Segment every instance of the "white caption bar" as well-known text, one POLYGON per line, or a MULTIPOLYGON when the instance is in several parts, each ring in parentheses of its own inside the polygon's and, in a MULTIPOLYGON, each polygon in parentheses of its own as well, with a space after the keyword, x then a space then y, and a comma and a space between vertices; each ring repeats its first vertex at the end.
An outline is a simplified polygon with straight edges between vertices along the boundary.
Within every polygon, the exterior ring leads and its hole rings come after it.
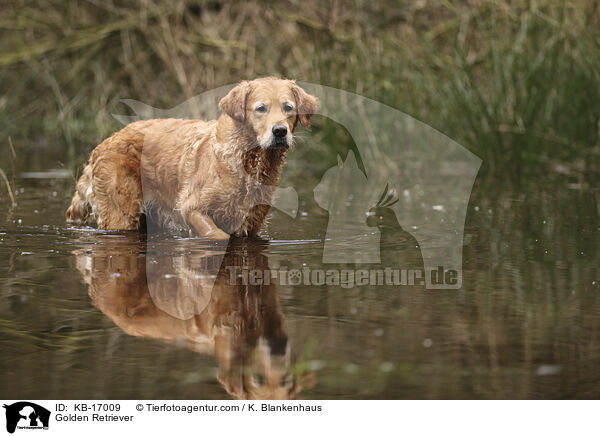
POLYGON ((598 401, 315 401, 180 401, 164 400, 90 401, 4 400, 5 412, 2 424, 8 432, 19 436, 40 435, 36 430, 46 429, 42 435, 78 435, 135 434, 127 432, 141 432, 145 435, 183 434, 187 432, 219 431, 225 434, 244 434, 250 430, 252 434, 325 434, 330 431, 340 434, 373 434, 373 432, 415 434, 474 435, 539 434, 550 435, 579 434, 597 434, 596 412, 598 408, 598 401))

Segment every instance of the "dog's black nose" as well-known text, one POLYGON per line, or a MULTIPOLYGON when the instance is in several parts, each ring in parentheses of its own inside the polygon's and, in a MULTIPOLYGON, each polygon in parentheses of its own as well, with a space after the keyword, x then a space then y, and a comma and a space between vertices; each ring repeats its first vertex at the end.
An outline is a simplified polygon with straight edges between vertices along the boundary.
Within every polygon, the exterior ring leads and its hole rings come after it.
POLYGON ((279 125, 274 125, 272 129, 272 132, 275 137, 282 137, 286 136, 287 132, 287 128, 285 125, 277 124, 279 125))

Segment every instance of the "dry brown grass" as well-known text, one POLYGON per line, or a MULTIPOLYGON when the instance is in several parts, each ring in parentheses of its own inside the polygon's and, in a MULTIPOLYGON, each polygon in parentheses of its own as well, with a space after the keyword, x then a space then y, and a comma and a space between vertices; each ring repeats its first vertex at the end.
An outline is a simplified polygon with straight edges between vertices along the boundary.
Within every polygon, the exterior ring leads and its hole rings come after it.
POLYGON ((472 149, 490 164, 513 169, 523 161, 598 157, 599 144, 600 96, 600 11, 597 1, 518 0, 507 2, 498 0, 377 2, 332 0, 328 3, 302 0, 268 2, 121 0, 56 1, 10 0, 0 11, 0 78, 4 90, 0 100, 0 133, 36 142, 36 146, 65 144, 56 155, 72 164, 81 160, 93 145, 118 126, 109 114, 126 110, 118 105, 119 98, 133 98, 160 108, 169 108, 203 91, 240 80, 265 75, 278 75, 350 90, 381 101, 418 117, 472 149))

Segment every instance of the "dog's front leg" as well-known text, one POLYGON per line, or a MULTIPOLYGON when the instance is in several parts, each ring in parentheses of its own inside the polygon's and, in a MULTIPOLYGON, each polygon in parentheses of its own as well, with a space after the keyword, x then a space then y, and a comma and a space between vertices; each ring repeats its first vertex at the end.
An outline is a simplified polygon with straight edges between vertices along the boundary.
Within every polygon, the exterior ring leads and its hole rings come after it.
POLYGON ((188 214, 187 221, 191 226, 197 235, 206 237, 210 239, 217 240, 224 240, 229 239, 230 235, 223 231, 215 224, 211 218, 199 212, 195 211, 188 214))

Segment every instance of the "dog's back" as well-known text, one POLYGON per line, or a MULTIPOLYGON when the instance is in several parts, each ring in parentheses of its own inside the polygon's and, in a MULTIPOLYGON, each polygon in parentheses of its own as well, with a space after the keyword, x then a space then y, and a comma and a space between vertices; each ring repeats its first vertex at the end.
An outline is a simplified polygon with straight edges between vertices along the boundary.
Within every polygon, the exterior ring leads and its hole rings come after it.
POLYGON ((181 157, 185 150, 182 144, 193 142, 200 134, 210 135, 215 124, 194 120, 170 119, 155 119, 134 122, 109 137, 94 149, 77 184, 75 193, 70 206, 66 213, 67 222, 75 224, 97 224, 98 228, 111 229, 132 230, 138 228, 141 214, 146 211, 146 206, 160 204, 172 209, 175 205, 179 184, 177 177, 181 157))

